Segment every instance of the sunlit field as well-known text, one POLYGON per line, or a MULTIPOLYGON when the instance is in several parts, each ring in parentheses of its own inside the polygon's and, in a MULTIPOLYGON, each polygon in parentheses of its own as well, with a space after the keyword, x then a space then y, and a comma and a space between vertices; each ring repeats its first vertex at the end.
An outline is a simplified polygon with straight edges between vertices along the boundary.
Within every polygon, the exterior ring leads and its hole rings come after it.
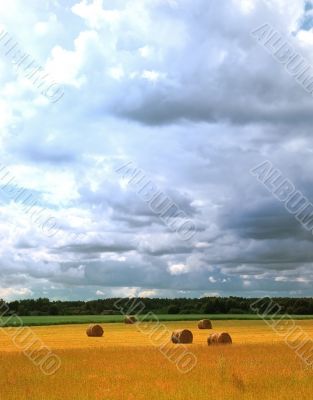
MULTIPOLYGON (((104 324, 104 336, 100 338, 90 338, 85 335, 86 325, 76 325, 37 327, 31 329, 62 359, 62 365, 55 375, 46 376, 15 348, 9 337, 1 329, 0 336, 1 363, 0 367, 1 399, 62 400, 85 399, 100 400, 181 399, 263 399, 312 399, 313 387, 313 371, 307 368, 304 364, 263 321, 214 321, 213 331, 226 331, 231 334, 234 344, 230 346, 207 346, 206 339, 212 330, 198 330, 195 322, 165 322, 166 326, 171 330, 185 328, 192 330, 195 342, 187 347, 196 355, 198 361, 196 367, 188 374, 181 374, 173 363, 167 360, 151 343, 149 337, 137 331, 136 326, 116 323, 104 324)), ((297 321, 297 324, 313 337, 313 321, 297 321)))

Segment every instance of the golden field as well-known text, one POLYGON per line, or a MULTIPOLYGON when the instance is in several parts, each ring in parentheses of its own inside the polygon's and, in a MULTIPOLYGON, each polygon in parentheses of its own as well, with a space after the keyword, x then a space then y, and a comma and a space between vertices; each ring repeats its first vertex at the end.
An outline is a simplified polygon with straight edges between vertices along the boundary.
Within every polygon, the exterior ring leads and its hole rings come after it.
MULTIPOLYGON (((137 331, 136 326, 120 324, 103 324, 105 335, 101 338, 90 338, 85 335, 86 325, 74 325, 39 327, 32 327, 34 333, 61 358, 62 366, 53 376, 47 376, 16 348, 8 336, 0 329, 0 398, 8 400, 86 400, 160 400, 167 399, 171 400, 244 399, 258 400, 271 399, 313 399, 313 370, 306 367, 297 355, 283 343, 281 338, 277 335, 262 321, 213 321, 213 331, 229 331, 235 344, 228 346, 207 346, 206 340, 211 330, 198 330, 195 322, 170 322, 164 323, 170 330, 185 328, 192 330, 194 337, 194 344, 186 346, 196 355, 198 361, 196 367, 188 374, 181 374, 173 363, 167 360, 151 343, 149 337, 137 331)), ((313 321, 297 321, 297 325, 302 327, 313 339, 313 321)))

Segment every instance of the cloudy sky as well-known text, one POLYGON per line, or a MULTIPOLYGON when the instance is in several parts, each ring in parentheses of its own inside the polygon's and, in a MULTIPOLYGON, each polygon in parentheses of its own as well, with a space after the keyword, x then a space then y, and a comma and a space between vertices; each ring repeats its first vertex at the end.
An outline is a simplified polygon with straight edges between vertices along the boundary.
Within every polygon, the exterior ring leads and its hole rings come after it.
POLYGON ((11 299, 45 296, 54 299, 90 299, 109 296, 198 297, 207 295, 274 296, 313 296, 313 237, 249 171, 267 159, 286 176, 309 199, 313 201, 313 140, 312 136, 313 98, 249 33, 268 22, 313 65, 313 12, 310 5, 301 0, 109 0, 13 0, 0 4, 0 30, 8 34, 0 42, 0 139, 1 143, 0 178, 0 234, 1 240, 0 297, 11 299), (197 230, 191 240, 184 240, 167 226, 116 170, 117 166, 132 162, 193 221, 197 230), (57 83, 65 94, 57 101, 51 101, 27 76, 26 63, 18 69, 11 56, 17 49, 48 74, 47 80, 57 83), (32 210, 45 215, 45 229, 22 204, 23 192, 32 198, 34 205, 32 210), (48 221, 57 221, 57 233, 49 236, 48 221), (10 39, 17 47, 10 52, 5 40, 10 39))

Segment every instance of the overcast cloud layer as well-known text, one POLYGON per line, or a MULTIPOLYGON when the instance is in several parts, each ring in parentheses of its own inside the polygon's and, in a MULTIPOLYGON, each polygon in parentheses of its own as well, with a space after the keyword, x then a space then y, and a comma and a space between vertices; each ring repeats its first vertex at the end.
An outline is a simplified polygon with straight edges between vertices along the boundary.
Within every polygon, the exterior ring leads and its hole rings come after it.
POLYGON ((313 237, 248 171, 268 158, 312 202, 313 139, 312 135, 313 99, 249 33, 267 22, 276 29, 313 64, 313 14, 311 6, 303 1, 213 0, 73 0, 27 1, 13 0, 0 3, 0 27, 10 33, 24 51, 29 54, 64 87, 64 97, 53 104, 21 74, 17 74, 4 50, 0 54, 0 99, 1 165, 1 187, 14 177, 0 192, 0 229, 1 241, 0 296, 9 299, 44 296, 54 299, 89 299, 106 296, 202 296, 206 295, 279 296, 311 296, 313 276, 313 237), (183 241, 160 220, 115 171, 116 167, 130 161, 141 168, 154 184, 175 202, 196 225, 196 234, 190 241, 183 241), (37 202, 36 209, 58 220, 59 232, 50 238, 8 193, 14 185, 31 193, 37 202))

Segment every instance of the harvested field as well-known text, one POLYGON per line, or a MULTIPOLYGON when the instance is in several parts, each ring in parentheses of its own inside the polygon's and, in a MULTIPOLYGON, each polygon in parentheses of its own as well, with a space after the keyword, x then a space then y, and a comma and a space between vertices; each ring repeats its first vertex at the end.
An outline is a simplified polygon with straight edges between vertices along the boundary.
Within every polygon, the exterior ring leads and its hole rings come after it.
MULTIPOLYGON (((207 346, 208 331, 197 329, 194 322, 166 323, 169 332, 183 328, 191 329, 194 336, 194 343, 185 346, 194 353, 198 360, 196 367, 190 372, 184 375, 153 346, 148 336, 138 332, 135 325, 115 324, 105 324, 105 336, 91 340, 86 335, 86 325, 43 327, 36 327, 32 330, 50 347, 55 351, 62 361, 61 369, 53 376, 46 376, 16 349, 7 335, 0 330, 0 353, 1 357, 0 370, 1 398, 8 400, 70 400, 74 398, 78 400, 187 400, 191 399, 204 400, 211 398, 219 400, 262 400, 266 399, 290 400, 298 396, 304 400, 312 400, 313 382, 313 370, 305 368, 303 363, 263 321, 216 321, 214 328, 218 332, 228 331, 234 340, 233 346, 207 346)), ((313 321, 299 321, 298 324, 313 337, 313 321)))

